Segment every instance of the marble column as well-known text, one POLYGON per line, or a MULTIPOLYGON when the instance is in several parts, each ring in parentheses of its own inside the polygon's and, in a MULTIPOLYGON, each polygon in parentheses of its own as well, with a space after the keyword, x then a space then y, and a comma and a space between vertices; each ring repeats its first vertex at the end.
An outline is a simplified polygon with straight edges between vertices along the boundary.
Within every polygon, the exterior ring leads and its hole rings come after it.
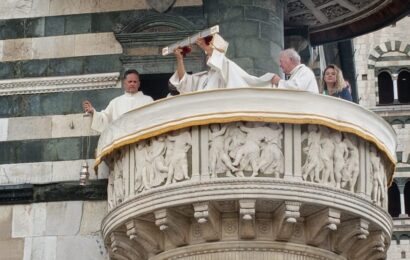
POLYGON ((400 213, 399 217, 408 217, 407 213, 406 215, 405 203, 404 196, 404 192, 405 186, 407 182, 407 179, 405 178, 396 178, 395 181, 398 187, 400 194, 400 213))
POLYGON ((280 72, 278 61, 279 57, 279 52, 283 49, 284 43, 284 28, 283 24, 284 10, 284 0, 238 1, 214 0, 203 0, 205 14, 207 18, 209 26, 220 25, 220 34, 230 43, 227 56, 248 72, 255 75, 261 75, 267 72, 272 72, 276 73, 280 72))

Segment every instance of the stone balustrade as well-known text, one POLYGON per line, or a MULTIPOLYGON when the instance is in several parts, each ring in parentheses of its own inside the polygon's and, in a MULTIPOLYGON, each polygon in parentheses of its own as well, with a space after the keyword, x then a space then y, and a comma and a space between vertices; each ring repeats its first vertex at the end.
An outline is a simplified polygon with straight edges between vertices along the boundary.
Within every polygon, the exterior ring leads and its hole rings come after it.
POLYGON ((225 89, 178 96, 158 101, 125 114, 102 133, 97 150, 96 167, 104 160, 110 167, 108 190, 109 212, 102 222, 103 237, 113 259, 263 259, 281 256, 290 259, 378 259, 384 257, 391 240, 392 221, 387 211, 387 187, 391 183, 396 161, 395 154, 396 141, 394 131, 385 121, 373 113, 355 104, 343 100, 305 92, 273 89, 225 89))

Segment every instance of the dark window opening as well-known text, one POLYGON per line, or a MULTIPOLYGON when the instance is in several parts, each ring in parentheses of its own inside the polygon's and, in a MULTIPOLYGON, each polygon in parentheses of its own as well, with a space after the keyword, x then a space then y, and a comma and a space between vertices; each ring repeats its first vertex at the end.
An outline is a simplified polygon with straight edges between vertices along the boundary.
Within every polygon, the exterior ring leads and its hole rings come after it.
POLYGON ((400 103, 409 103, 410 101, 410 72, 408 71, 403 71, 399 73, 398 78, 397 84, 398 86, 398 98, 400 103))
POLYGON ((379 104, 389 104, 393 103, 394 99, 393 88, 393 82, 391 77, 389 73, 387 72, 381 72, 378 76, 378 82, 379 100, 379 104))
POLYGON ((162 74, 141 74, 140 77, 141 85, 141 89, 145 95, 149 95, 150 96, 155 100, 160 99, 165 97, 170 93, 170 89, 168 85, 169 80, 172 75, 172 73, 164 73, 162 74))
POLYGON ((389 214, 393 217, 397 217, 399 216, 401 211, 400 208, 400 193, 396 183, 393 182, 393 183, 389 189, 388 192, 388 210, 389 214))
POLYGON ((408 181, 405 186, 404 193, 404 200, 405 208, 405 212, 409 217, 410 215, 410 181, 408 181))

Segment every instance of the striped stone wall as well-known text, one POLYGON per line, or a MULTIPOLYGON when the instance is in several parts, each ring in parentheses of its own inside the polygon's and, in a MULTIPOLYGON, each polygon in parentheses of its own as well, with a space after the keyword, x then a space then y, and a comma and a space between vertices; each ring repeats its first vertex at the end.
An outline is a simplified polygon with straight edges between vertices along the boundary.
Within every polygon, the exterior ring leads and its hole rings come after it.
MULTIPOLYGON (((106 202, 107 169, 102 167, 97 177, 90 166, 91 181, 88 187, 79 187, 79 171, 84 160, 92 167, 94 160, 94 152, 99 134, 89 129, 91 117, 84 117, 81 106, 82 100, 90 99, 97 110, 105 108, 109 101, 122 93, 120 75, 125 68, 137 68, 142 74, 171 73, 175 70, 172 57, 168 57, 168 65, 160 69, 164 60, 157 60, 164 42, 156 43, 160 37, 145 38, 163 27, 171 26, 179 19, 190 24, 192 30, 205 27, 206 21, 203 15, 201 0, 177 0, 165 19, 145 1, 123 0, 114 1, 16 0, 18 1, 0 1, 0 259, 25 260, 82 259, 109 259, 100 234, 100 222, 107 211, 106 202), (124 48, 116 33, 131 23, 139 34, 137 44, 124 48), (127 63, 130 57, 134 59, 127 63)), ((198 64, 198 57, 192 60, 198 64)))

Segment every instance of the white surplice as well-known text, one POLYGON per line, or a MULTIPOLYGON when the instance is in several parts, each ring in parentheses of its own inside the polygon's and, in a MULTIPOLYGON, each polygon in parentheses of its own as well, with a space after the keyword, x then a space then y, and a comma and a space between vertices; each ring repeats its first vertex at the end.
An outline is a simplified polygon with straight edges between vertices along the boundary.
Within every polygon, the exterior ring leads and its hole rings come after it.
POLYGON ((315 93, 319 93, 317 82, 314 74, 312 70, 303 64, 300 64, 293 69, 290 74, 290 78, 287 80, 280 80, 278 84, 278 88, 284 88, 302 90, 311 92, 315 93))
POLYGON ((233 88, 256 87, 272 87, 271 79, 275 75, 272 73, 267 73, 260 77, 256 77, 249 74, 232 61, 225 57, 224 53, 219 52, 218 50, 214 49, 210 58, 208 59, 207 64, 210 67, 209 71, 204 71, 190 75, 186 73, 180 80, 176 71, 169 81, 174 86, 175 86, 180 93, 184 93, 196 91, 223 88, 233 88))
POLYGON ((108 124, 115 120, 120 116, 125 113, 132 110, 149 103, 153 102, 153 99, 149 96, 145 95, 140 91, 136 93, 128 93, 126 92, 122 95, 111 100, 106 108, 100 112, 94 111, 91 127, 94 130, 101 132, 108 126, 108 124))

